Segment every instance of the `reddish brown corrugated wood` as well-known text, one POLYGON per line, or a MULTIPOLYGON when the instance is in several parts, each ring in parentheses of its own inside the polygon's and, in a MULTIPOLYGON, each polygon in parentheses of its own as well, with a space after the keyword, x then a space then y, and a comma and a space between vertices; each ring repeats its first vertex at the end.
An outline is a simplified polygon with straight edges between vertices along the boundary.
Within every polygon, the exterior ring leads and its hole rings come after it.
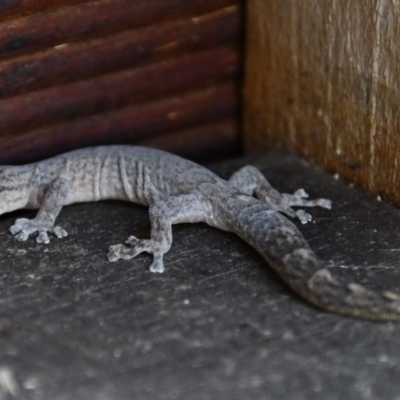
POLYGON ((6 60, 0 63, 0 98, 2 98, 59 84, 88 78, 88 77, 126 68, 132 68, 156 62, 162 59, 175 57, 181 54, 197 51, 238 40, 239 16, 234 6, 199 17, 195 20, 185 18, 170 22, 153 25, 142 29, 125 31, 119 34, 82 42, 63 44, 40 52, 18 57, 11 60, 6 60))
POLYGON ((191 129, 184 130, 158 136, 141 142, 141 145, 158 148, 178 154, 185 157, 203 161, 214 160, 218 158, 225 158, 235 152, 238 152, 240 144, 237 138, 237 122, 235 117, 228 119, 204 125, 197 126, 191 129))
POLYGON ((220 48, 215 48, 193 54, 187 54, 159 62, 142 68, 126 70, 111 73, 61 86, 54 87, 9 98, 0 101, 0 136, 8 136, 25 129, 34 128, 47 123, 55 123, 68 119, 75 118, 116 108, 132 103, 138 103, 155 99, 161 96, 173 95, 181 91, 192 90, 225 81, 230 81, 238 76, 238 52, 236 47, 227 46, 220 48))
POLYGON ((36 12, 45 11, 51 10, 56 8, 68 6, 83 2, 86 0, 2 0, 0 3, 0 19, 3 20, 6 18, 14 18, 36 12))
POLYGON ((156 140, 153 145, 165 146, 172 151, 175 137, 182 154, 197 154, 189 151, 189 145, 195 147, 198 134, 198 152, 205 151, 207 146, 214 149, 218 138, 225 149, 237 149, 238 139, 237 119, 241 32, 242 27, 240 3, 231 0, 197 1, 158 0, 154 1, 101 0, 82 3, 77 1, 67 3, 33 2, 21 1, 20 17, 14 17, 11 12, 16 3, 9 1, 0 5, 0 16, 7 12, 8 19, 0 23, 0 163, 26 162, 75 148, 98 143, 135 143, 156 140), (207 129, 215 129, 215 135, 208 134, 207 129), (188 146, 182 145, 186 136, 188 146), (163 142, 163 134, 168 138, 163 142))
POLYGON ((110 112, 98 114, 21 134, 4 137, 0 151, 0 158, 3 162, 12 163, 15 159, 26 162, 32 159, 38 159, 46 157, 52 154, 74 149, 79 142, 80 147, 101 144, 124 143, 142 143, 150 138, 191 127, 192 128, 221 119, 232 118, 237 115, 237 86, 233 83, 220 86, 215 86, 184 95, 164 99, 152 102, 129 106, 110 112))
POLYGON ((132 28, 136 29, 142 27, 183 17, 187 19, 190 15, 194 16, 237 4, 236 0, 216 0, 209 2, 202 0, 195 0, 187 1, 183 4, 175 0, 100 0, 82 3, 19 18, 9 21, 0 22, 0 56, 5 54, 12 55, 16 52, 37 50, 58 44, 62 41, 68 42, 97 37, 106 34, 111 34, 132 28))

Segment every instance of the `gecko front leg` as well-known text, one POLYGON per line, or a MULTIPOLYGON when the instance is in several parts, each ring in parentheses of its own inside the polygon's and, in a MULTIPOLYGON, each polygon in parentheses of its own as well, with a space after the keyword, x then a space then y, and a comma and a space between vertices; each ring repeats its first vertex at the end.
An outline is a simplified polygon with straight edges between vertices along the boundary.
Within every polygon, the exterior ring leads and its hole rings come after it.
POLYGON ((59 239, 67 236, 67 232, 59 226, 54 226, 55 220, 62 208, 69 193, 69 183, 66 179, 58 178, 50 183, 46 191, 40 208, 35 218, 31 219, 22 218, 15 221, 14 225, 10 227, 10 232, 14 235, 17 240, 24 241, 33 233, 38 232, 36 240, 39 243, 49 243, 48 232, 54 233, 59 239))
POLYGON ((268 181, 258 169, 252 166, 245 166, 233 174, 229 180, 230 184, 245 193, 256 196, 256 198, 275 210, 280 212, 292 218, 297 218, 304 224, 312 220, 311 215, 302 210, 293 210, 292 206, 299 207, 319 207, 331 209, 332 204, 330 200, 326 199, 322 199, 307 200, 308 194, 302 189, 297 190, 293 194, 281 193, 272 187, 268 181))
POLYGON ((210 218, 211 212, 211 207, 205 199, 198 195, 182 195, 178 196, 172 196, 166 199, 155 202, 149 209, 149 214, 151 226, 151 238, 141 240, 131 235, 126 242, 130 247, 120 244, 114 245, 109 248, 108 259, 113 262, 122 259, 130 259, 135 257, 142 252, 153 253, 153 262, 150 267, 151 272, 161 273, 164 272, 163 255, 170 249, 172 242, 172 224, 198 222, 205 222, 210 218))

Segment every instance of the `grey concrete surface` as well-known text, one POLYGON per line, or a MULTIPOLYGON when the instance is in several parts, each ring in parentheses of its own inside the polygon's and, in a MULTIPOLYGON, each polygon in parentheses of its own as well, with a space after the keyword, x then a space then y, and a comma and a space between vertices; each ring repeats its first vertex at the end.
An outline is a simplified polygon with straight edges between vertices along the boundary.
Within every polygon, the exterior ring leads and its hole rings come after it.
MULTIPOLYGON (((62 211, 58 221, 70 234, 62 241, 53 237, 49 245, 39 245, 32 238, 23 244, 14 240, 7 230, 17 216, 33 216, 34 212, 26 211, 0 216, 0 399, 55 400, 248 400, 400 400, 400 324, 362 321, 329 314, 308 304, 290 291, 255 251, 235 236, 200 224, 175 226, 173 230, 174 244, 165 258, 166 271, 162 276, 149 273, 150 256, 142 255, 134 260, 109 263, 106 257, 108 246, 125 240, 131 233, 144 238, 150 233, 146 209, 128 203, 104 202, 69 206, 62 211)), ((299 227, 317 253, 334 273, 376 289, 386 288, 400 293, 400 211, 357 191, 301 160, 284 152, 274 151, 213 166, 215 171, 226 177, 239 167, 249 163, 259 167, 278 189, 289 192, 303 186, 313 197, 329 197, 335 202, 332 210, 312 209, 313 223, 299 227)))

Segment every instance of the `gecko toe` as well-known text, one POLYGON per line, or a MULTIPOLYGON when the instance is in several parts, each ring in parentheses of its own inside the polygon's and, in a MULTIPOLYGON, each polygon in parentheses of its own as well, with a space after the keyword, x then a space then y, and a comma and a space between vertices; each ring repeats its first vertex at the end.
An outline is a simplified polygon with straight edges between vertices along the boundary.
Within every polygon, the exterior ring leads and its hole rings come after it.
POLYGON ((318 205, 323 208, 330 209, 332 209, 332 201, 328 199, 320 199, 318 205))
POLYGON ((46 231, 40 231, 38 237, 37 235, 36 241, 37 243, 41 243, 48 244, 50 241, 46 231))
POLYGON ((164 266, 162 260, 156 260, 151 264, 150 269, 149 267, 150 272, 155 273, 163 273, 164 271, 164 266))
POLYGON ((132 235, 133 236, 129 236, 125 243, 129 245, 133 246, 137 245, 140 241, 138 238, 132 235))
POLYGON ((12 225, 9 229, 10 232, 14 235, 15 235, 23 230, 24 223, 25 225, 27 220, 28 219, 22 218, 18 219, 16 219, 14 225, 12 225))
POLYGON ((19 226, 15 224, 9 228, 9 230, 11 233, 11 234, 15 235, 20 232, 22 228, 19 226))
POLYGON ((305 224, 311 221, 312 220, 312 216, 304 211, 305 210, 297 210, 296 213, 297 218, 299 219, 302 224, 305 224))
POLYGON ((121 245, 113 245, 109 247, 108 255, 108 259, 110 262, 114 262, 120 259, 119 254, 119 250, 118 250, 121 245))
POLYGON ((24 231, 20 231, 19 233, 15 235, 15 238, 19 241, 26 241, 28 239, 29 235, 28 233, 24 231))
POLYGON ((68 235, 67 231, 60 227, 61 226, 56 226, 53 230, 53 232, 57 238, 62 238, 68 236, 68 235))

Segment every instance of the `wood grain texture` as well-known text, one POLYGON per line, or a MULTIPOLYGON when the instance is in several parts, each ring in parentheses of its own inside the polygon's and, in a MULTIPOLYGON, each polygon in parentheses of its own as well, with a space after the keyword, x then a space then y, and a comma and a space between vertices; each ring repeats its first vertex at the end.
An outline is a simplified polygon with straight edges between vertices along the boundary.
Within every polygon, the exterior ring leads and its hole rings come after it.
POLYGON ((98 114, 48 127, 42 128, 3 138, 0 148, 0 163, 27 162, 77 148, 100 144, 125 143, 138 143, 157 136, 213 122, 222 118, 229 118, 238 114, 237 87, 233 82, 220 86, 212 87, 177 97, 168 98, 152 102, 129 106, 105 113, 98 114))
POLYGON ((17 132, 80 117, 113 109, 134 103, 140 103, 151 100, 198 88, 229 81, 238 77, 239 52, 237 47, 227 46, 184 55, 161 61, 142 68, 125 70, 103 75, 93 78, 12 97, 0 101, 0 137, 13 135, 17 132))
POLYGON ((216 46, 238 40, 239 15, 236 7, 229 7, 194 19, 185 18, 170 22, 154 25, 136 30, 128 30, 118 34, 76 43, 67 43, 39 52, 0 62, 0 98, 6 97, 78 80, 117 70, 138 67, 182 54, 216 46))
MULTIPOLYGON (((0 4, 0 16, 9 15, 0 24, 0 163, 26 162, 74 148, 101 143, 134 143, 166 135, 170 147, 174 136, 181 141, 175 148, 189 148, 181 144, 185 134, 189 143, 195 145, 194 134, 205 135, 205 126, 218 126, 219 132, 226 132, 219 121, 237 121, 241 63, 242 13, 238 0, 139 0, 135 1, 119 0, 40 2, 21 0, 19 8, 11 1, 0 4), (172 121, 168 115, 186 116, 172 121)), ((206 141, 199 137, 199 152, 214 137, 214 144, 223 137, 233 141, 226 148, 237 149, 239 131, 236 123, 230 126, 230 135, 207 135, 206 141)))
POLYGON ((208 124, 195 126, 194 128, 173 132, 169 134, 165 134, 152 138, 141 141, 137 144, 144 146, 157 148, 172 152, 184 157, 204 162, 214 161, 218 159, 228 158, 232 154, 238 153, 240 148, 241 142, 237 132, 239 123, 238 118, 231 118, 225 120, 214 122, 208 124))
POLYGON ((250 0, 248 10, 248 28, 245 103, 245 125, 247 145, 249 149, 280 143, 290 149, 315 160, 322 165, 380 196, 400 204, 398 153, 400 142, 399 133, 400 119, 397 109, 399 102, 400 52, 396 39, 400 33, 400 7, 398 3, 385 0, 362 2, 347 0, 328 2, 309 0, 300 2, 271 0, 267 2, 259 0, 250 0))
POLYGON ((46 12, 58 8, 72 5, 84 2, 86 0, 2 0, 0 3, 0 16, 1 20, 8 18, 17 18, 21 16, 28 15, 33 13, 42 12, 46 12))
POLYGON ((174 0, 100 0, 75 4, 30 15, 12 20, 0 21, 0 56, 11 56, 18 52, 38 50, 65 42, 77 41, 114 33, 129 29, 135 29, 153 24, 180 18, 187 18, 237 4, 236 0, 216 0, 212 2, 206 2, 199 0, 192 0, 181 3, 174 0))

